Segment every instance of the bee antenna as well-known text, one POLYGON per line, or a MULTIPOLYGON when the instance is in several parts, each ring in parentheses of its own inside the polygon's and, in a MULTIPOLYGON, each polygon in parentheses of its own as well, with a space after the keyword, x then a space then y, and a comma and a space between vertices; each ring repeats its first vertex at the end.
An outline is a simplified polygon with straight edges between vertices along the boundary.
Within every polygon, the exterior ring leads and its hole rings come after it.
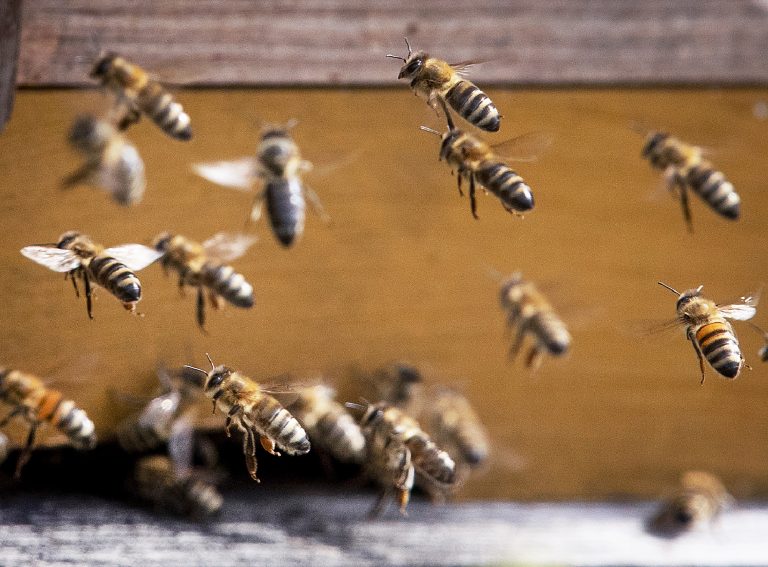
MULTIPOLYGON (((208 360, 211 365, 213 371, 215 368, 215 366, 209 354, 210 353, 206 353, 206 356, 208 360)), ((207 372, 206 373, 207 375, 207 372)))
POLYGON ((434 134, 438 136, 442 137, 441 133, 431 128, 421 125, 423 126, 419 126, 420 130, 434 134))
POLYGON ((703 288, 703 284, 699 285, 696 289, 697 292, 701 292, 701 291, 703 288))
POLYGON ((360 410, 364 410, 367 408, 361 404, 353 402, 345 402, 345 407, 352 409, 360 410))
MULTIPOLYGON (((663 287, 669 290, 678 296, 682 294, 679 292, 670 286, 660 281, 656 282, 663 287)), ((700 289, 704 286, 700 286, 699 291, 700 289)))
POLYGON ((406 63, 407 59, 400 56, 395 55, 391 54, 386 54, 386 57, 391 58, 393 58, 401 60, 406 63))
POLYGON ((412 53, 412 50, 409 42, 406 36, 404 39, 408 49, 408 57, 410 57, 412 53))
POLYGON ((198 372, 202 374, 206 375, 208 374, 206 371, 196 367, 189 365, 184 365, 184 368, 187 368, 198 372))

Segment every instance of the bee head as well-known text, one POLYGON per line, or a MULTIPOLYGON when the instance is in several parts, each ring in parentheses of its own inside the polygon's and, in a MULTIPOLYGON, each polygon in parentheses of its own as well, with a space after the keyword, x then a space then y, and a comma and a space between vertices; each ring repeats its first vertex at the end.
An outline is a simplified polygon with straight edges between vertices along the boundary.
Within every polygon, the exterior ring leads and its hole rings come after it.
POLYGON ((153 248, 160 252, 167 252, 168 250, 169 244, 173 236, 170 232, 163 232, 155 237, 152 243, 153 248))
POLYGON ((500 295, 503 303, 513 290, 519 286, 523 283, 522 272, 517 271, 519 272, 515 272, 508 277, 502 281, 500 289, 500 295))
POLYGON ((701 290, 703 289, 703 285, 702 285, 694 289, 687 290, 680 294, 676 304, 676 308, 678 311, 685 308, 688 304, 696 298, 701 296, 701 290))
POLYGON ((648 136, 645 144, 642 150, 642 156, 647 157, 657 149, 661 143, 669 137, 668 133, 662 132, 651 132, 648 136))
POLYGON ((67 231, 60 236, 57 242, 56 246, 61 249, 65 249, 81 235, 78 231, 67 231))
POLYGON ((421 374, 417 368, 407 363, 395 363, 393 367, 399 382, 407 384, 420 383, 423 379, 421 374))
POLYGON ((232 369, 221 364, 220 366, 214 367, 208 375, 205 384, 205 390, 211 390, 220 386, 226 378, 230 376, 233 372, 232 369))
POLYGON ((106 77, 110 72, 115 60, 119 56, 112 52, 108 52, 98 58, 91 71, 90 76, 91 78, 100 79, 106 77))
POLYGON ((407 38, 404 38, 408 51, 406 57, 396 56, 398 55, 387 54, 386 57, 398 59, 404 62, 397 79, 408 78, 410 79, 420 72, 429 56, 426 52, 421 51, 413 53, 407 38))

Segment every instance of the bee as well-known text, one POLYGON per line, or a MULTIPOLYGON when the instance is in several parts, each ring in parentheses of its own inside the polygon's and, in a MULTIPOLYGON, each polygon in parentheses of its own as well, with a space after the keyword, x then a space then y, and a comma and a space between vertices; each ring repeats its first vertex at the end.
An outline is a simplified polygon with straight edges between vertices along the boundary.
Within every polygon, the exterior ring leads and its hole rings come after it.
POLYGON ((4 433, 0 432, 0 465, 6 460, 8 456, 9 446, 9 441, 8 437, 4 433))
POLYGON ((224 365, 215 366, 209 356, 208 358, 212 368, 210 372, 190 367, 189 368, 207 375, 203 387, 205 395, 213 400, 213 412, 218 408, 226 417, 225 431, 229 437, 232 425, 243 433, 243 448, 248 472, 253 480, 260 482, 256 474, 257 469, 256 452, 256 436, 259 436, 262 447, 271 454, 278 456, 277 447, 292 455, 301 455, 310 452, 310 443, 307 434, 296 419, 271 395, 250 378, 224 365))
POLYGON ((475 126, 485 131, 494 132, 499 131, 501 115, 489 97, 470 81, 462 77, 461 73, 469 67, 471 63, 450 64, 443 60, 432 57, 423 51, 413 53, 407 38, 404 38, 409 52, 405 58, 389 54, 385 56, 404 61, 397 79, 410 79, 410 86, 416 95, 423 97, 432 108, 437 112, 438 99, 447 103, 463 118, 475 126))
POLYGON ((396 362, 379 369, 374 375, 374 382, 380 399, 402 410, 409 410, 418 401, 423 384, 423 377, 421 371, 413 365, 403 362, 396 362))
POLYGON ((76 119, 69 133, 69 143, 85 157, 85 163, 62 181, 63 188, 70 188, 81 183, 91 183, 105 190, 118 204, 126 206, 137 204, 142 200, 146 184, 144 164, 136 148, 108 122, 89 115, 84 115, 76 119))
POLYGON ((179 140, 190 140, 192 136, 190 118, 183 108, 161 84, 151 78, 145 70, 114 53, 106 53, 97 60, 90 74, 91 78, 98 80, 102 85, 116 94, 118 101, 118 107, 121 107, 119 128, 123 130, 140 119, 141 114, 145 114, 168 135, 179 140))
POLYGON ((57 243, 50 245, 34 245, 21 248, 21 254, 37 263, 57 272, 66 272, 65 277, 71 279, 76 294, 79 298, 77 279, 81 277, 84 285, 88 318, 93 319, 91 281, 101 286, 122 302, 124 308, 135 315, 136 305, 141 298, 142 291, 140 282, 135 272, 141 270, 161 257, 162 253, 140 244, 127 244, 107 249, 96 243, 88 236, 76 231, 68 231, 61 235, 57 243))
MULTIPOLYGON (((477 184, 494 194, 500 201, 505 210, 516 215, 520 215, 533 209, 534 199, 532 190, 519 175, 506 164, 503 158, 497 155, 492 147, 482 140, 455 127, 449 112, 441 100, 448 124, 448 130, 443 134, 422 125, 422 130, 441 136, 440 159, 445 161, 450 167, 458 172, 458 187, 460 195, 464 195, 461 188, 463 177, 469 182, 469 196, 472 215, 477 220, 475 190, 477 184)), ((504 143, 520 142, 518 138, 504 143)), ((542 135, 541 142, 547 143, 542 135)))
POLYGON ((758 332, 762 335, 764 341, 764 345, 760 348, 758 352, 758 356, 762 362, 768 362, 768 333, 760 327, 753 323, 749 322, 750 326, 751 326, 758 332))
POLYGON ((415 419, 385 402, 363 406, 348 403, 348 407, 356 407, 364 410, 360 422, 361 428, 365 436, 368 449, 368 459, 365 465, 369 475, 383 486, 384 490, 372 512, 373 516, 381 513, 387 497, 393 489, 397 492, 401 514, 405 515, 416 471, 437 486, 449 486, 455 482, 455 463, 447 453, 436 445, 415 419))
POLYGON ((680 485, 673 495, 666 501, 649 521, 647 525, 648 530, 659 535, 667 537, 673 537, 681 533, 695 528, 715 519, 727 505, 734 501, 722 483, 715 475, 701 471, 689 471, 682 476, 680 485))
POLYGON ((647 136, 641 155, 648 159, 652 167, 664 171, 667 184, 670 190, 678 189, 684 217, 688 230, 692 233, 692 223, 687 191, 690 189, 706 202, 716 212, 727 219, 734 220, 739 219, 741 199, 730 182, 726 180, 724 174, 716 170, 713 165, 703 158, 701 148, 687 144, 664 132, 652 131, 647 136))
POLYGON ((223 497, 214 485, 193 475, 180 475, 174 466, 172 460, 163 455, 154 455, 144 457, 138 460, 135 466, 131 488, 139 497, 153 504, 159 509, 178 515, 187 516, 200 519, 214 515, 220 511, 223 503, 223 497))
POLYGON ((298 398, 288 408, 307 433, 313 446, 318 446, 341 462, 358 463, 363 462, 365 455, 365 439, 359 426, 343 405, 334 399, 336 394, 333 388, 323 384, 301 388, 296 391, 298 398))
POLYGON ((205 318, 205 303, 204 290, 207 290, 210 303, 215 309, 220 306, 220 296, 236 307, 249 308, 254 305, 253 287, 238 273, 230 266, 225 263, 243 255, 257 239, 251 236, 220 233, 210 238, 201 244, 184 236, 163 232, 154 239, 153 247, 163 254, 160 262, 166 273, 171 269, 179 275, 179 288, 183 291, 186 284, 197 288, 196 316, 199 327, 204 330, 205 318))
POLYGON ((225 187, 249 191, 256 180, 261 180, 265 187, 256 194, 248 220, 258 221, 261 216, 262 206, 265 201, 272 230, 275 236, 283 247, 291 247, 303 235, 307 200, 326 223, 328 218, 316 193, 303 182, 302 175, 312 169, 312 163, 302 158, 298 147, 288 132, 295 124, 294 120, 285 125, 268 125, 263 128, 256 158, 244 158, 234 161, 197 164, 193 166, 193 171, 202 177, 225 187))
POLYGON ((85 412, 77 407, 73 401, 65 399, 61 392, 46 387, 40 378, 20 371, 6 368, 0 368, 0 401, 14 408, 0 422, 0 427, 4 427, 10 420, 17 416, 29 423, 30 427, 27 439, 17 463, 15 475, 19 477, 23 467, 30 458, 38 428, 43 422, 48 422, 67 436, 71 444, 79 449, 93 449, 97 442, 94 425, 85 412))
POLYGON ((507 315, 507 324, 509 328, 516 327, 516 336, 510 351, 510 357, 514 358, 521 348, 526 335, 532 336, 533 344, 526 357, 526 367, 538 368, 543 352, 555 356, 561 356, 570 349, 571 337, 566 326, 558 316, 548 301, 532 282, 524 280, 520 272, 516 272, 502 282, 500 292, 500 302, 507 315))
POLYGON ((675 323, 685 325, 687 338, 691 341, 699 361, 702 385, 705 377, 705 359, 714 370, 726 378, 732 379, 737 377, 745 363, 736 336, 728 319, 739 320, 748 320, 756 314, 757 297, 742 297, 742 303, 722 306, 702 296, 703 285, 685 291, 681 293, 664 283, 657 283, 679 296, 676 304, 677 316, 675 323))
POLYGON ((489 453, 489 443, 488 434, 483 425, 479 416, 466 397, 454 390, 446 388, 441 388, 434 397, 424 420, 434 440, 439 446, 444 447, 457 463, 471 467, 479 466, 487 460, 489 453))

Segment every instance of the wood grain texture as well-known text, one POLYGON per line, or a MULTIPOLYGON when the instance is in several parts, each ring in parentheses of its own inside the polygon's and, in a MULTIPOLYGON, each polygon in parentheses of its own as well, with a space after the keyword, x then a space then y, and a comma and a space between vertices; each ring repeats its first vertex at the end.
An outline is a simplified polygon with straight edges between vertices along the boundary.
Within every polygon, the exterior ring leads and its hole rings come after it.
POLYGON ((5 0, 0 5, 0 131, 1 133, 12 112, 16 82, 17 60, 18 59, 20 30, 22 9, 21 8, 21 0, 5 0))
POLYGON ((768 3, 764 0, 687 0, 669 1, 599 0, 564 2, 531 0, 463 2, 428 0, 416 3, 405 0, 352 2, 339 0, 270 2, 243 0, 149 0, 127 3, 117 0, 36 0, 25 3, 19 83, 23 85, 87 85, 89 64, 101 48, 117 51, 172 82, 205 85, 395 85, 398 62, 384 58, 385 53, 406 54, 402 36, 408 36, 415 49, 425 49, 450 61, 487 61, 472 70, 477 82, 504 85, 691 83, 765 83, 768 79, 765 50, 768 43, 768 3))

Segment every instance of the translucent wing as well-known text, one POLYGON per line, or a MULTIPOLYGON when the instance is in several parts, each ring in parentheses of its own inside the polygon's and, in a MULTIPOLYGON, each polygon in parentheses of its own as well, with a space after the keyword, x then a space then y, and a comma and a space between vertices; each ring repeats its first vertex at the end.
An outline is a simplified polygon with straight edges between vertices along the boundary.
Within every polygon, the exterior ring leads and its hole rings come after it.
POLYGON ((469 75, 469 72, 472 66, 483 63, 486 61, 476 60, 470 60, 466 61, 462 61, 454 63, 448 63, 460 76, 465 77, 469 75))
POLYGON ((134 271, 138 271, 148 266, 160 258, 164 253, 140 244, 126 244, 106 249, 104 252, 119 261, 123 263, 130 269, 134 271))
POLYGON ((191 472, 194 452, 194 429, 191 419, 187 417, 177 419, 173 424, 170 433, 168 444, 169 455, 173 463, 177 475, 183 477, 187 475, 191 472))
POLYGON ((495 153, 500 157, 513 161, 535 161, 552 144, 553 138, 551 134, 537 131, 524 134, 492 146, 495 153))
POLYGON ((226 262, 232 261, 244 255, 250 246, 251 246, 257 241, 257 237, 240 233, 226 233, 222 232, 215 235, 203 242, 203 245, 208 255, 226 262))
POLYGON ((756 309, 762 290, 758 291, 742 297, 738 301, 731 304, 722 305, 718 305, 718 311, 720 315, 727 318, 737 320, 747 320, 752 318, 756 313, 756 309))
POLYGON ((33 246, 24 247, 20 250, 21 254, 29 259, 50 269, 57 272, 68 272, 80 266, 80 258, 73 252, 69 250, 45 246, 33 246))
POLYGON ((225 187, 240 190, 247 191, 251 191, 258 169, 258 167, 255 159, 251 157, 245 157, 237 160, 212 162, 193 164, 192 169, 194 173, 212 182, 225 187))

